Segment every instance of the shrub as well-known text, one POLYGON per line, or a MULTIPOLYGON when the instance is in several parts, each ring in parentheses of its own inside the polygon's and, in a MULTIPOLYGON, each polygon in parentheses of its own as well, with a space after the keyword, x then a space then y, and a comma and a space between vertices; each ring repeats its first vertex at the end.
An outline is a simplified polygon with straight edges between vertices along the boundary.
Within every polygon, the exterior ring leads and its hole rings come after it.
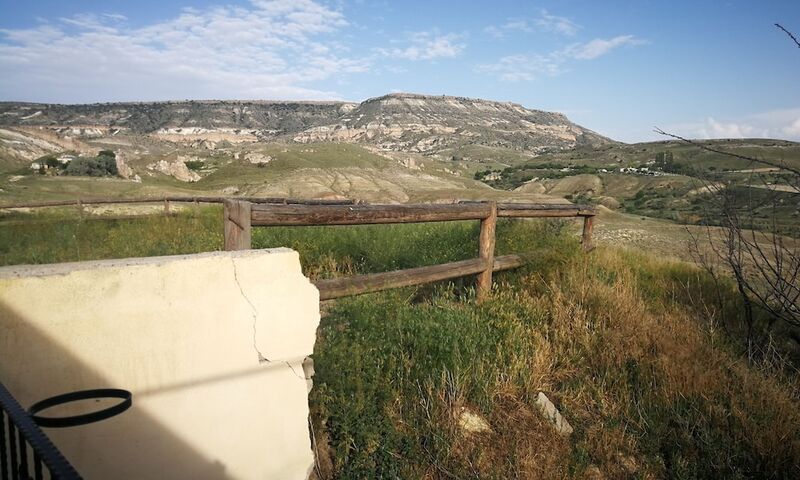
POLYGON ((197 171, 201 170, 204 166, 204 162, 200 160, 187 160, 189 161, 184 161, 184 163, 189 170, 193 171, 197 171))
POLYGON ((79 157, 69 163, 64 170, 64 175, 79 176, 90 176, 95 177, 112 176, 116 176, 118 173, 115 157, 103 154, 96 157, 79 157))
POLYGON ((56 157, 51 155, 52 156, 47 156, 47 157, 44 162, 44 166, 45 165, 49 168, 64 168, 67 166, 58 161, 56 157))

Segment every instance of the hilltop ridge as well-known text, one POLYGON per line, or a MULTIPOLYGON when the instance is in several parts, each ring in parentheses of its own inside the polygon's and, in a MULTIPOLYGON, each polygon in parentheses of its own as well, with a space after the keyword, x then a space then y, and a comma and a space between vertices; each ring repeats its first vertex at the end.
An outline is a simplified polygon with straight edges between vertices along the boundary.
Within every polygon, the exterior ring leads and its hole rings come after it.
POLYGON ((76 105, 12 102, 0 102, 0 174, 0 198, 39 198, 39 194, 55 198, 92 187, 117 192, 123 189, 174 191, 190 188, 216 194, 239 194, 325 198, 345 197, 369 201, 400 202, 415 200, 436 201, 457 198, 523 198, 542 202, 563 200, 540 194, 494 190, 473 177, 476 170, 505 165, 505 158, 515 164, 545 153, 566 152, 577 146, 603 146, 617 143, 571 122, 564 114, 526 108, 516 103, 451 96, 393 93, 355 103, 338 101, 207 100, 107 103, 76 105), (101 150, 115 151, 120 178, 141 183, 111 187, 109 183, 80 181, 40 167, 49 158, 91 157, 101 150), (472 147, 483 149, 479 156, 466 150, 472 147))
POLYGON ((370 144, 386 150, 428 153, 467 144, 494 146, 535 153, 545 150, 566 149, 580 145, 609 143, 609 139, 571 122, 563 114, 525 108, 515 103, 451 96, 438 96, 409 93, 391 93, 358 103, 337 101, 202 100, 106 103, 75 105, 16 102, 0 102, 0 127, 42 127, 62 136, 97 138, 108 135, 140 135, 171 136, 166 140, 179 140, 181 135, 191 135, 194 141, 203 136, 245 137, 265 141, 293 141, 298 142, 331 141, 370 144))

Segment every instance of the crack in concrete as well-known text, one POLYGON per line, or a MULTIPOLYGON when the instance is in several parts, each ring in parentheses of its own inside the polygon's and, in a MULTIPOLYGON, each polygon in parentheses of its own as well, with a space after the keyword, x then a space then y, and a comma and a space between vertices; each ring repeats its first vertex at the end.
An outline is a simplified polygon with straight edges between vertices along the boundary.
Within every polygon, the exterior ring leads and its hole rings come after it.
POLYGON ((300 379, 304 380, 304 381, 309 379, 305 375, 299 375, 289 361, 285 361, 282 363, 284 363, 291 369, 295 376, 296 376, 300 379))
POLYGON ((257 354, 259 363, 270 362, 270 360, 264 356, 257 346, 257 318, 258 312, 255 306, 245 293, 238 277, 237 269, 235 260, 231 256, 231 262, 232 264, 235 282, 240 291, 242 297, 244 298, 251 308, 253 321, 252 325, 253 333, 253 347, 257 354))

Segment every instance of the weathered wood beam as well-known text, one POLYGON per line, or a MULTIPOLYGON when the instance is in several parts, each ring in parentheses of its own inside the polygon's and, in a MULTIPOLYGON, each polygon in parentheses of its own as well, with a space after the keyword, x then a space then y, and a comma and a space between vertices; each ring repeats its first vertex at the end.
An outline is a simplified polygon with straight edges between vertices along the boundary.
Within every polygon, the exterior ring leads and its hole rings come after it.
POLYGON ((479 257, 485 261, 486 269, 478 275, 476 294, 478 302, 485 300, 491 294, 492 282, 492 276, 495 245, 495 236, 497 217, 497 205, 494 201, 490 203, 490 213, 488 217, 481 220, 479 240, 479 257))
POLYGON ((581 210, 573 208, 568 210, 564 209, 545 210, 533 209, 525 210, 521 209, 511 210, 498 210, 498 217, 513 218, 549 218, 572 217, 586 217, 595 215, 593 211, 581 210))
POLYGON ((532 218, 565 217, 592 216, 597 213, 592 206, 588 205, 566 204, 544 204, 522 203, 502 203, 498 205, 498 216, 503 217, 532 218))
POLYGON ((594 220, 594 216, 585 216, 584 219, 582 235, 582 240, 581 240, 584 251, 590 251, 594 249, 592 237, 594 220))
MULTIPOLYGON (((472 259, 444 264, 387 272, 324 280, 314 282, 320 293, 320 300, 326 300, 415 285, 451 279, 479 273, 485 270, 485 260, 480 258, 472 259)), ((524 264, 525 260, 517 255, 507 255, 494 258, 493 271, 505 270, 515 268, 524 264)))
POLYGON ((108 197, 70 200, 60 200, 10 204, 0 205, 0 209, 32 208, 100 204, 127 204, 173 202, 198 203, 221 203, 226 199, 246 201, 254 203, 296 204, 307 205, 351 205, 355 202, 351 200, 299 199, 276 197, 230 197, 208 196, 168 196, 166 197, 128 198, 116 198, 108 197))
POLYGON ((224 244, 225 251, 246 250, 251 248, 251 227, 250 223, 251 213, 251 203, 239 200, 225 200, 223 204, 224 244))
POLYGON ((491 210, 490 204, 449 204, 383 205, 340 205, 336 206, 328 205, 309 206, 303 205, 254 205, 252 211, 252 225, 259 226, 348 225, 365 224, 410 223, 479 219, 488 218, 491 210))

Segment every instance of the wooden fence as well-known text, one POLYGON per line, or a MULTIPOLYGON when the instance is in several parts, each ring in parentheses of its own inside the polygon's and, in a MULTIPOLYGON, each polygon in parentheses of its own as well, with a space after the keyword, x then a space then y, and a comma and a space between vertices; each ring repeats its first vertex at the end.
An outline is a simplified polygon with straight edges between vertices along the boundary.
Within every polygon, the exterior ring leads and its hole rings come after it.
MULTIPOLYGON (((122 198, 105 197, 97 198, 62 200, 23 203, 0 204, 0 210, 7 209, 19 209, 42 208, 64 206, 74 206, 83 213, 83 207, 91 205, 116 204, 152 204, 163 203, 164 214, 169 214, 171 203, 221 203, 229 197, 205 196, 164 196, 162 197, 122 198)), ((277 197, 235 197, 239 200, 255 203, 320 205, 350 205, 355 203, 351 200, 301 199, 277 197)))
POLYGON ((490 293, 493 272, 516 268, 524 264, 524 259, 518 255, 495 256, 495 230, 497 217, 526 218, 545 218, 574 217, 583 218, 582 246, 587 251, 592 249, 592 233, 595 211, 591 206, 579 205, 479 202, 464 202, 455 204, 372 205, 356 203, 350 200, 301 199, 261 197, 167 196, 132 199, 97 198, 0 205, 0 209, 76 206, 81 212, 86 205, 163 203, 165 214, 170 214, 170 203, 223 203, 224 249, 229 250, 251 249, 251 226, 294 226, 384 224, 479 220, 481 225, 479 239, 479 258, 402 270, 316 281, 321 301, 400 287, 427 283, 478 274, 477 295, 481 301, 490 293))
POLYGON ((495 230, 498 217, 530 218, 563 217, 583 217, 582 245, 585 251, 592 250, 592 231, 595 212, 591 207, 578 205, 518 204, 487 202, 468 202, 455 204, 377 205, 352 204, 348 205, 324 205, 255 203, 238 198, 224 200, 224 244, 226 250, 242 250, 251 248, 251 227, 256 226, 295 226, 382 224, 480 220, 479 258, 402 270, 315 281, 320 293, 320 301, 477 274, 477 297, 479 301, 486 298, 491 290, 493 272, 520 267, 525 260, 519 255, 495 256, 495 230))

